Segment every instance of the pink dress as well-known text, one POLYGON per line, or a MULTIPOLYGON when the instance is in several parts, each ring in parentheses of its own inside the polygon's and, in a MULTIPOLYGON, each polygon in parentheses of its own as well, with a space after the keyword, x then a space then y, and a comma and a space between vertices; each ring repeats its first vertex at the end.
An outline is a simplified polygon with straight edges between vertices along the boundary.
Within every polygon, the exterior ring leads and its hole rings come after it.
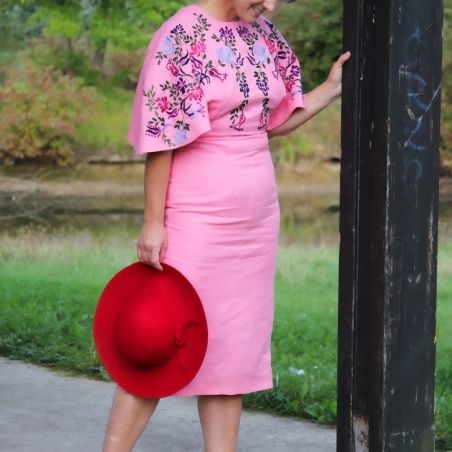
POLYGON ((302 91, 301 70, 297 57, 277 28, 262 15, 252 24, 242 21, 221 21, 208 16, 200 6, 193 4, 181 8, 156 31, 149 45, 137 85, 128 138, 137 155, 174 149, 169 180, 164 221, 168 246, 163 261, 180 270, 196 289, 203 303, 207 319, 209 339, 205 358, 199 371, 191 382, 174 395, 185 396, 208 394, 242 394, 272 388, 271 341, 274 313, 274 280, 278 243, 280 216, 274 169, 269 149, 267 132, 283 123, 296 108, 306 108, 305 96, 302 91))

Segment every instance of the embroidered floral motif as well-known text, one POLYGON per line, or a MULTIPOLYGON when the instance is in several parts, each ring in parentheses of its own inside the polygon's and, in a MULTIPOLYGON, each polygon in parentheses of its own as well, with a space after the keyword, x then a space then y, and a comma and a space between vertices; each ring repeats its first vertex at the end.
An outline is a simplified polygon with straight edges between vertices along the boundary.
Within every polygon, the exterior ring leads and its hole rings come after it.
POLYGON ((271 21, 265 18, 262 19, 271 32, 267 33, 258 22, 252 24, 263 37, 271 54, 275 62, 276 70, 272 72, 276 79, 281 76, 287 90, 290 94, 292 99, 296 96, 303 96, 301 72, 301 67, 295 54, 283 36, 271 21))
POLYGON ((222 83, 227 77, 227 73, 221 73, 214 66, 212 60, 207 61, 206 48, 206 34, 211 25, 203 18, 198 15, 192 34, 187 33, 183 26, 179 24, 171 30, 169 36, 165 37, 154 58, 159 66, 164 64, 166 69, 174 76, 175 80, 171 81, 167 80, 159 86, 162 92, 167 94, 156 98, 156 91, 153 85, 147 89, 143 89, 143 96, 147 98, 146 105, 153 114, 152 118, 148 123, 146 129, 146 136, 161 137, 163 142, 170 146, 181 146, 188 140, 188 133, 191 127, 190 120, 200 115, 204 118, 206 113, 203 102, 204 92, 202 86, 210 83, 211 77, 218 78, 222 83), (175 128, 173 140, 166 129, 175 128))
POLYGON ((292 98, 302 95, 301 68, 294 53, 277 28, 267 19, 263 18, 264 27, 257 20, 249 27, 237 26, 237 36, 249 47, 245 56, 237 49, 237 38, 231 27, 223 26, 219 31, 208 36, 211 25, 203 14, 193 13, 197 20, 192 26, 192 33, 188 33, 182 24, 177 24, 163 40, 154 58, 158 66, 164 66, 173 76, 173 80, 167 80, 159 85, 161 91, 157 97, 154 85, 143 90, 143 96, 147 98, 146 105, 154 115, 147 125, 145 134, 155 137, 160 137, 164 143, 170 146, 178 146, 187 142, 192 119, 206 114, 203 87, 211 83, 212 77, 224 82, 229 72, 221 72, 221 68, 230 67, 235 73, 235 79, 244 98, 239 105, 229 112, 230 128, 239 131, 243 130, 246 119, 246 107, 249 102, 250 89, 244 66, 245 60, 254 67, 253 76, 255 85, 262 93, 262 108, 259 119, 258 129, 266 128, 269 117, 269 86, 267 65, 271 64, 271 74, 277 79, 281 78, 292 98), (216 61, 207 58, 206 41, 211 38, 220 45, 215 49, 216 61), (173 128, 173 135, 167 132, 168 128, 173 128))
POLYGON ((236 79, 239 84, 239 88, 244 97, 244 99, 239 106, 230 111, 230 127, 236 130, 241 131, 246 120, 246 118, 244 110, 249 101, 249 88, 245 71, 243 69, 244 59, 238 51, 236 45, 236 38, 231 28, 227 26, 220 28, 219 35, 213 33, 211 37, 217 42, 225 44, 216 51, 220 55, 219 62, 222 67, 228 65, 236 72, 236 79))
POLYGON ((265 69, 267 63, 268 65, 271 61, 264 46, 258 43, 259 36, 256 32, 251 33, 247 27, 239 26, 237 30, 239 35, 248 46, 248 50, 247 59, 251 65, 257 67, 253 74, 257 88, 262 92, 264 96, 262 102, 262 110, 259 119, 259 123, 258 130, 266 127, 268 121, 269 111, 269 88, 267 75, 265 69))
POLYGON ((217 48, 217 51, 218 59, 222 65, 233 65, 234 53, 231 48, 227 47, 219 47, 221 48, 217 48))

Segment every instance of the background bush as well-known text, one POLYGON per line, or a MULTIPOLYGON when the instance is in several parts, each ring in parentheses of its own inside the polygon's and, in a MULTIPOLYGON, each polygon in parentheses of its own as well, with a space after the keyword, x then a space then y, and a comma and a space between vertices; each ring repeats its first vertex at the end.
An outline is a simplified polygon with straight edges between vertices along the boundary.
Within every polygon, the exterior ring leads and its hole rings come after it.
POLYGON ((76 78, 65 75, 56 70, 49 67, 40 68, 34 65, 24 58, 19 66, 11 66, 4 69, 5 82, 0 86, 0 111, 2 118, 0 122, 0 159, 5 163, 9 164, 19 161, 37 159, 42 162, 65 165, 74 162, 75 133, 83 118, 83 107, 90 104, 95 96, 95 89, 82 87, 76 78))
MULTIPOLYGON (((85 118, 82 129, 77 130, 79 137, 71 150, 81 157, 95 153, 134 155, 126 139, 126 133, 135 86, 146 48, 156 28, 166 19, 181 7, 195 0, 171 0, 163 2, 156 0, 63 0, 56 2, 49 0, 3 0, 0 5, 0 72, 2 66, 14 66, 24 52, 37 65, 59 70, 62 74, 78 78, 84 86, 92 86, 101 96, 101 100, 95 108, 85 109, 85 118)), ((304 92, 308 92, 325 80, 332 64, 342 52, 342 26, 343 0, 303 0, 282 6, 277 17, 272 18, 296 52, 301 62, 304 92)), ((448 75, 452 68, 452 53, 447 51, 451 47, 452 35, 450 26, 452 14, 452 0, 444 0, 442 103, 441 134, 441 160, 444 172, 452 167, 452 92, 451 79, 448 75)), ((313 154, 314 140, 308 136, 308 148, 303 148, 300 152, 289 150, 291 162, 295 153, 306 157, 313 154)), ((340 123, 335 114, 328 131, 339 129, 340 123)), ((0 73, 0 84, 5 83, 5 75, 0 73)), ((18 160, 22 159, 23 149, 18 149, 18 160)), ((42 155, 39 151, 34 154, 35 159, 42 155)), ((18 115, 23 118, 23 113, 19 109, 18 115)), ((48 142, 56 141, 51 135, 48 142)), ((323 144, 321 136, 318 142, 323 144)))

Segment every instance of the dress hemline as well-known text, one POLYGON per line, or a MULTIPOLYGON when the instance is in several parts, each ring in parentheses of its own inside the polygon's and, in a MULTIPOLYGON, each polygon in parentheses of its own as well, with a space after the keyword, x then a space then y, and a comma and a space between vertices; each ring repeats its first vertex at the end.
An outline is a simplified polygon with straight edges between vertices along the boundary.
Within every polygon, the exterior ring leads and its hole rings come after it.
POLYGON ((261 385, 256 386, 251 389, 250 387, 234 389, 226 390, 219 392, 218 389, 207 390, 202 392, 194 390, 187 392, 183 392, 172 394, 168 397, 189 397, 205 395, 230 395, 247 394, 265 390, 269 390, 274 388, 273 383, 270 384, 266 383, 261 385))

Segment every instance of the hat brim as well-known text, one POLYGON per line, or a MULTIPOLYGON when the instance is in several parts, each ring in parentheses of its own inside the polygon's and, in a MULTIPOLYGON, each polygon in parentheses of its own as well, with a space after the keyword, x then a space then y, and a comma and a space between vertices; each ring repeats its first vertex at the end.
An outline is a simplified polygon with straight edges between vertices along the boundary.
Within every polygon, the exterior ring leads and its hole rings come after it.
POLYGON ((114 381, 125 390, 137 396, 151 398, 166 397, 185 387, 194 377, 200 368, 206 352, 208 339, 208 332, 206 316, 200 297, 188 279, 177 269, 162 262, 163 272, 140 262, 135 262, 116 273, 106 285, 98 301, 93 321, 93 333, 98 353, 107 372, 114 381), (124 359, 115 345, 114 336, 116 319, 124 303, 134 298, 148 295, 163 300, 177 315, 178 321, 182 323, 193 320, 194 324, 185 331, 185 342, 170 360, 158 366, 148 367, 135 365, 124 359))

